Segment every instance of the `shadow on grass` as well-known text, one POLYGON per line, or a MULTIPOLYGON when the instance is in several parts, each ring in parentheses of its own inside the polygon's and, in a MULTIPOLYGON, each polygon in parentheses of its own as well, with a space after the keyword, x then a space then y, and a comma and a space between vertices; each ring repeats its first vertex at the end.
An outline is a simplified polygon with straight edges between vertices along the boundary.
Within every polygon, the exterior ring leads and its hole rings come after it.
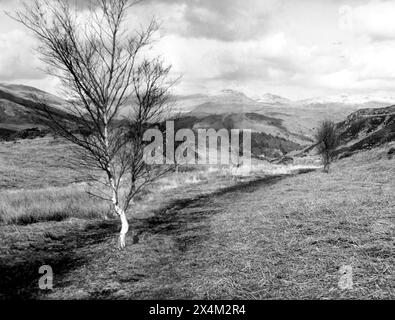
POLYGON ((100 243, 111 237, 118 231, 119 227, 117 221, 105 221, 89 224, 83 231, 75 230, 63 236, 50 239, 56 241, 50 241, 49 232, 44 235, 47 239, 26 247, 15 245, 11 253, 0 256, 0 299, 33 299, 38 297, 43 292, 39 289, 38 282, 42 275, 39 272, 39 268, 44 265, 50 265, 54 273, 54 288, 57 284, 57 280, 61 280, 61 275, 89 262, 88 257, 80 249, 87 246, 100 243))
MULTIPOLYGON (((55 272, 54 286, 62 286, 62 276, 83 265, 89 263, 89 256, 82 249, 92 245, 101 243, 114 237, 120 228, 117 220, 92 222, 82 230, 73 230, 60 237, 53 237, 46 233, 43 240, 28 248, 16 245, 16 249, 0 256, 0 299, 30 299, 39 298, 41 293, 37 283, 42 275, 37 272, 41 265, 50 265, 55 272)), ((147 232, 153 234, 161 233, 175 237, 177 249, 181 252, 186 251, 192 246, 200 242, 210 235, 209 224, 199 224, 209 217, 221 212, 221 208, 206 208, 211 199, 228 194, 241 193, 251 193, 261 187, 273 184, 290 175, 277 175, 258 178, 252 181, 240 182, 235 185, 218 190, 209 194, 197 196, 192 198, 182 199, 172 201, 159 210, 155 211, 155 215, 151 218, 131 221, 131 228, 139 235, 147 232)), ((310 171, 298 172, 303 173, 310 171)))
MULTIPOLYGON (((138 236, 146 232, 153 234, 163 234, 175 237, 178 249, 181 251, 186 251, 191 246, 203 240, 209 236, 209 227, 206 225, 199 225, 198 230, 193 230, 195 227, 195 223, 202 222, 203 220, 221 212, 221 208, 212 208, 206 209, 211 199, 228 194, 243 193, 251 193, 264 186, 269 186, 290 175, 274 175, 255 179, 251 181, 241 182, 229 187, 223 188, 211 193, 190 198, 172 201, 164 207, 156 211, 153 217, 139 221, 133 227, 138 236)), ((307 170, 299 173, 311 172, 307 170)))

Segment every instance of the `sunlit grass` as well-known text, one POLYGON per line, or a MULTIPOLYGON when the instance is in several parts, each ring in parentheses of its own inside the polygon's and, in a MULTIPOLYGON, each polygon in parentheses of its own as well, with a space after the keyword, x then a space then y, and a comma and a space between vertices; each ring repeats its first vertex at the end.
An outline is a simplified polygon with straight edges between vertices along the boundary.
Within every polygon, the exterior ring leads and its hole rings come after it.
POLYGON ((0 192, 0 221, 4 223, 22 225, 47 221, 60 221, 72 217, 84 219, 102 219, 107 217, 110 211, 110 207, 108 203, 97 199, 90 196, 85 192, 83 187, 75 185, 67 187, 49 187, 44 189, 32 190, 26 190, 4 191, 0 192))

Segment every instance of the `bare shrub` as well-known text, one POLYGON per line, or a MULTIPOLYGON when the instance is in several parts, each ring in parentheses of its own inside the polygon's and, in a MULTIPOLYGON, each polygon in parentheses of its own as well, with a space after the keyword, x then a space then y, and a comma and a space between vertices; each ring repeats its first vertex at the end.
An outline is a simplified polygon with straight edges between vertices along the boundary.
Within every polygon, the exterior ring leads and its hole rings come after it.
POLYGON ((334 156, 334 152, 338 144, 338 134, 336 128, 336 124, 329 120, 323 120, 320 124, 317 130, 315 137, 316 144, 318 152, 322 159, 322 162, 324 166, 324 172, 329 173, 329 168, 334 156))

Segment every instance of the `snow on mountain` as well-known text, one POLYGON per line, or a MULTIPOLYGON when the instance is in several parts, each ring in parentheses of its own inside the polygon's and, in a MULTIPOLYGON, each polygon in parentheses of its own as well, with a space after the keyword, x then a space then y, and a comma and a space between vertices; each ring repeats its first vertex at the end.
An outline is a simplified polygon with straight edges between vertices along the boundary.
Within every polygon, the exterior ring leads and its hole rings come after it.
POLYGON ((231 89, 224 89, 219 92, 219 95, 231 96, 246 97, 247 97, 243 92, 231 89))
POLYGON ((267 93, 262 96, 263 97, 256 98, 256 101, 261 103, 272 104, 288 104, 292 101, 288 99, 280 96, 269 93, 267 93))
POLYGON ((349 95, 345 94, 319 97, 301 100, 293 100, 277 95, 270 93, 266 93, 261 96, 253 96, 251 97, 240 91, 228 89, 209 93, 188 95, 184 96, 175 96, 174 101, 178 112, 189 112, 196 109, 196 107, 204 105, 207 108, 218 113, 227 112, 236 112, 237 110, 247 112, 254 112, 260 108, 264 107, 267 112, 270 107, 277 109, 282 108, 309 108, 320 109, 329 107, 339 109, 356 110, 362 108, 372 108, 388 106, 395 104, 395 97, 388 96, 368 95, 349 95))
POLYGON ((257 102, 253 99, 252 99, 242 92, 240 91, 229 89, 224 89, 217 93, 216 93, 209 95, 209 98, 214 100, 221 101, 229 103, 253 103, 257 102))
POLYGON ((245 103, 250 103, 254 104, 258 103, 273 104, 287 104, 291 103, 291 100, 280 96, 269 93, 264 94, 263 96, 255 97, 251 97, 247 95, 243 92, 231 89, 225 89, 218 92, 212 93, 206 96, 209 99, 219 100, 223 99, 224 102, 245 103))

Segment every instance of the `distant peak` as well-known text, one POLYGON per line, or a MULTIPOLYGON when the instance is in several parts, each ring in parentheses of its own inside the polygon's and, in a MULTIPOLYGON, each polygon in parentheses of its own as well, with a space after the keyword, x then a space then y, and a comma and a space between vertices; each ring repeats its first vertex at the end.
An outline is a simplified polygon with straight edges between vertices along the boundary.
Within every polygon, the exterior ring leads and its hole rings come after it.
POLYGON ((265 97, 279 97, 281 96, 270 93, 266 93, 262 96, 265 97))
POLYGON ((231 89, 224 89, 220 91, 220 94, 227 95, 241 96, 246 97, 246 96, 243 92, 231 89))
POLYGON ((288 99, 281 96, 270 93, 266 93, 262 96, 257 98, 257 101, 260 102, 264 103, 285 104, 290 102, 291 100, 288 99))

